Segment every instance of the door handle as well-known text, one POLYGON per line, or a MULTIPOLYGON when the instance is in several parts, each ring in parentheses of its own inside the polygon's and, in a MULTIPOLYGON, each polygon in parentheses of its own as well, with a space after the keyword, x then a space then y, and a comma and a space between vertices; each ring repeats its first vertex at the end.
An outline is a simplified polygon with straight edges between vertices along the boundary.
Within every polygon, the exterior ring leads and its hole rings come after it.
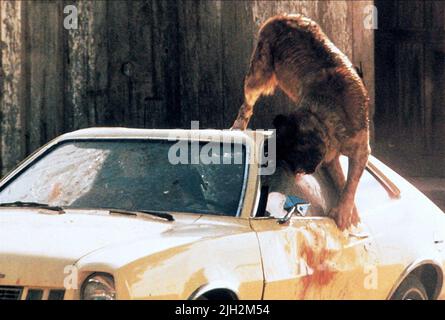
POLYGON ((351 232, 353 233, 349 233, 349 236, 350 238, 363 239, 369 238, 370 235, 366 233, 357 233, 351 232))
POLYGON ((441 251, 444 249, 445 240, 443 239, 445 238, 443 232, 438 232, 436 231, 433 236, 433 241, 435 245, 436 245, 438 250, 441 251))

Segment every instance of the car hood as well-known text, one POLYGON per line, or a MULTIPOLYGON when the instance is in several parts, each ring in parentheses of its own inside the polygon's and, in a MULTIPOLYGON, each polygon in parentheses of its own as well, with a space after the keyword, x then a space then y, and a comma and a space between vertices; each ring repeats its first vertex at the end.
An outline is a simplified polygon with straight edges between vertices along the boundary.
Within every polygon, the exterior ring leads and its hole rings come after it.
POLYGON ((141 217, 122 215, 112 215, 107 211, 67 210, 65 214, 59 214, 52 211, 42 209, 0 208, 0 274, 6 275, 0 279, 0 285, 4 284, 11 285, 30 284, 42 286, 49 286, 55 282, 63 283, 64 274, 70 266, 83 257, 100 249, 118 244, 133 242, 142 239, 157 238, 163 233, 175 227, 187 225, 198 219, 200 215, 175 215, 176 221, 172 222, 150 216, 141 217))

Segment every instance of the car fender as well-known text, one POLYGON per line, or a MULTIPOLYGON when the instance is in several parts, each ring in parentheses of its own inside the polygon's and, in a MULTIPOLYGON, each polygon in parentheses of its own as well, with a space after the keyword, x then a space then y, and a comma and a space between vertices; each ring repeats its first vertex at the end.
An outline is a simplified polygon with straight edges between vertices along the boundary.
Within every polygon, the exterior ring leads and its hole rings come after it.
POLYGON ((120 294, 118 298, 127 299, 195 299, 205 292, 215 289, 228 289, 241 299, 258 299, 262 298, 263 282, 263 276, 261 258, 255 234, 251 232, 246 233, 229 235, 221 237, 206 239, 154 253, 131 262, 120 267, 115 273, 117 290, 120 294))
POLYGON ((414 272, 418 268, 426 265, 430 265, 434 267, 437 273, 438 277, 436 289, 434 293, 433 297, 436 298, 440 296, 443 289, 443 269, 440 262, 440 259, 432 258, 434 259, 426 258, 418 258, 407 266, 397 280, 388 294, 387 299, 391 299, 391 298, 397 289, 407 277, 409 275, 414 272))
POLYGON ((203 285, 196 290, 189 298, 189 300, 196 300, 207 293, 212 291, 215 290, 223 290, 230 291, 237 298, 239 297, 239 293, 237 284, 232 282, 220 280, 216 280, 218 281, 213 281, 204 285, 203 285))

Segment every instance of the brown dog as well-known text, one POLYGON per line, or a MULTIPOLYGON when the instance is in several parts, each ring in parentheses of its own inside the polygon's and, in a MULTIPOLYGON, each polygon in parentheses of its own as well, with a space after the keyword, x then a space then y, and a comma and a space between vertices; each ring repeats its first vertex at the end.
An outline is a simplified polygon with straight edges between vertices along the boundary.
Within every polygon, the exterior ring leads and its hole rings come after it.
POLYGON ((253 107, 259 96, 272 94, 277 86, 285 92, 298 106, 297 112, 289 116, 280 116, 273 122, 277 128, 278 141, 288 141, 284 149, 277 145, 282 150, 295 173, 312 173, 320 163, 326 167, 336 186, 341 193, 336 207, 332 208, 329 215, 334 218, 339 228, 343 229, 360 222, 354 204, 355 194, 359 180, 365 168, 370 151, 369 142, 368 95, 363 83, 348 58, 332 43, 315 22, 301 15, 277 16, 269 19, 260 29, 258 42, 252 56, 250 66, 244 84, 245 99, 232 128, 245 130, 253 113, 253 107), (349 157, 349 168, 346 182, 339 161, 340 153, 349 157))

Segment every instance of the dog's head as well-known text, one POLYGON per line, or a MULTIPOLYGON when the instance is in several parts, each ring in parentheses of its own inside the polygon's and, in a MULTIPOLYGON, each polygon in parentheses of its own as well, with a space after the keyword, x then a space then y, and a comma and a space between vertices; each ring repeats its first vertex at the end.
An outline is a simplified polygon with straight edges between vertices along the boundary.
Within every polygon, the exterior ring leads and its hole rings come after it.
POLYGON ((277 143, 276 141, 277 160, 284 160, 295 174, 310 174, 314 173, 326 154, 326 145, 318 122, 312 117, 299 114, 292 114, 287 116, 283 115, 279 115, 274 119, 273 124, 276 129, 277 143))

